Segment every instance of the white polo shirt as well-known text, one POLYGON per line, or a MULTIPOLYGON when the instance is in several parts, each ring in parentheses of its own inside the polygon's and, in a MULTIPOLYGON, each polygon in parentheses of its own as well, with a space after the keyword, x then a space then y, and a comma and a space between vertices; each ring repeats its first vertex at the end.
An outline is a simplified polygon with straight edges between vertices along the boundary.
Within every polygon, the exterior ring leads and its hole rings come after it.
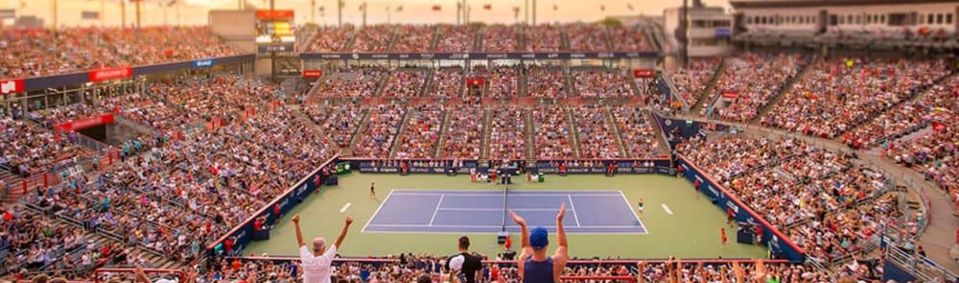
POLYGON ((303 275, 304 283, 331 283, 331 276, 332 270, 331 266, 333 258, 336 255, 337 247, 334 245, 327 249, 323 255, 319 256, 314 256, 312 252, 306 245, 300 247, 300 257, 303 270, 303 275))

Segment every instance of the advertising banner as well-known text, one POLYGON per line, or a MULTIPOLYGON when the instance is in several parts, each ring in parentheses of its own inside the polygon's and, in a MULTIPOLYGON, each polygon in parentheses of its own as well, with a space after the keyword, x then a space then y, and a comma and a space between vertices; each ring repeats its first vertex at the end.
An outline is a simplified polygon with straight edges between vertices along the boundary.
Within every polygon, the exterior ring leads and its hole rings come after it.
POLYGON ((88 73, 88 77, 89 81, 94 82, 98 82, 111 80, 124 79, 132 77, 133 73, 132 68, 128 67, 116 67, 114 68, 107 68, 103 69, 93 70, 88 73))

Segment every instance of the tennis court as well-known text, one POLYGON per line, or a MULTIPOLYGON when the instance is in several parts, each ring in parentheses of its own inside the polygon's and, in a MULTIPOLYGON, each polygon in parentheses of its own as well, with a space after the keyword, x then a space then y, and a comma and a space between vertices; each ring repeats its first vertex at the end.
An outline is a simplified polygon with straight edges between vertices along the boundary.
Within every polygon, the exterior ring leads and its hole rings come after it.
POLYGON ((508 191, 501 188, 491 190, 412 190, 402 189, 392 190, 379 207, 364 228, 363 232, 402 233, 494 233, 502 231, 504 227, 508 232, 518 232, 519 228, 509 217, 506 209, 512 210, 525 218, 531 227, 542 226, 555 232, 555 217, 561 204, 566 203, 567 213, 563 223, 568 234, 645 234, 649 232, 634 212, 623 193, 617 190, 508 191))

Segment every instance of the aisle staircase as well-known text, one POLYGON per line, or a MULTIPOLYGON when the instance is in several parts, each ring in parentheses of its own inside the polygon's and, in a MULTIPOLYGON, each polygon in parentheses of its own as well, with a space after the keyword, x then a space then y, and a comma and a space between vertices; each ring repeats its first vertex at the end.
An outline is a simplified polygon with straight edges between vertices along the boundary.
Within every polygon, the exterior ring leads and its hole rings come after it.
POLYGON ((489 156, 490 146, 490 140, 492 120, 492 111, 486 108, 483 112, 483 130, 481 142, 481 149, 480 160, 483 161, 488 160, 489 156))
POLYGON ((413 115, 420 115, 420 112, 411 107, 408 107, 403 116, 396 136, 393 140, 390 148, 389 158, 395 158, 398 151, 403 143, 402 140, 406 133, 407 124, 413 115))
POLYGON ((625 143, 623 141, 622 135, 619 128, 613 113, 612 112, 611 107, 607 106, 602 109, 606 112, 607 123, 609 123, 612 130, 619 149, 620 157, 627 158, 627 151, 625 143))
POLYGON ((722 75, 726 69, 730 59, 725 57, 721 59, 720 64, 715 71, 709 80, 706 86, 700 94, 694 104, 691 108, 691 113, 697 115, 703 107, 709 97, 709 94, 715 92, 716 85, 719 79, 722 75))
POLYGON ((581 155, 579 141, 578 129, 574 121, 573 115, 571 110, 567 107, 562 107, 562 111, 564 111, 564 115, 566 119, 566 123, 568 128, 568 134, 572 144, 574 155, 577 158, 581 158, 581 155))
POLYGON ((447 109, 443 111, 443 118, 441 122, 439 135, 439 139, 437 142, 435 153, 433 155, 434 158, 440 158, 442 155, 447 136, 448 128, 450 125, 450 121, 451 111, 447 109))
POLYGON ((820 56, 816 55, 807 61, 806 63, 797 74, 789 78, 777 92, 774 96, 769 99, 768 103, 761 108, 757 113, 756 117, 753 118, 753 122, 757 122, 780 103, 793 89, 798 81, 805 76, 812 70, 814 65, 818 62, 820 56))

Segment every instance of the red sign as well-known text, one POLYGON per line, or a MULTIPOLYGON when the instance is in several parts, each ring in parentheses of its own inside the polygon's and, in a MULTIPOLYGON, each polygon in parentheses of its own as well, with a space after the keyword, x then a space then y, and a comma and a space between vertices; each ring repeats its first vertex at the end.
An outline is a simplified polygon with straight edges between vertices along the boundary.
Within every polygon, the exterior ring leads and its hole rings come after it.
POLYGON ((734 99, 738 98, 738 92, 732 91, 725 91, 721 94, 723 98, 730 99, 734 99))
POLYGON ((115 68, 111 68, 95 70, 88 72, 89 81, 94 82, 106 81, 109 80, 124 79, 132 77, 132 68, 128 67, 117 67, 115 68))
POLYGON ((22 92, 24 91, 24 80, 6 80, 4 81, 0 81, 0 94, 4 95, 13 93, 22 92))
POLYGON ((471 78, 467 79, 467 85, 472 87, 476 87, 481 86, 485 84, 485 78, 481 77, 473 77, 475 78, 471 78))
POLYGON ((292 20, 294 17, 294 10, 256 10, 256 18, 262 20, 292 20))
POLYGON ((947 128, 947 127, 944 123, 937 121, 933 121, 931 124, 934 131, 941 132, 946 130, 947 128))
POLYGON ((438 5, 434 5, 433 7, 432 5, 432 10, 435 11, 440 11, 442 10, 442 6, 438 5))
POLYGON ((115 120, 114 114, 110 113, 106 113, 96 117, 93 117, 80 120, 76 120, 59 124, 55 126, 55 129, 62 131, 73 131, 91 127, 96 126, 103 125, 112 124, 115 120))
POLYGON ((302 77, 305 78, 318 78, 322 77, 323 73, 322 70, 303 70, 302 73, 302 77))
POLYGON ((634 68, 633 73, 634 78, 651 78, 655 76, 655 70, 649 69, 635 69, 634 68))

